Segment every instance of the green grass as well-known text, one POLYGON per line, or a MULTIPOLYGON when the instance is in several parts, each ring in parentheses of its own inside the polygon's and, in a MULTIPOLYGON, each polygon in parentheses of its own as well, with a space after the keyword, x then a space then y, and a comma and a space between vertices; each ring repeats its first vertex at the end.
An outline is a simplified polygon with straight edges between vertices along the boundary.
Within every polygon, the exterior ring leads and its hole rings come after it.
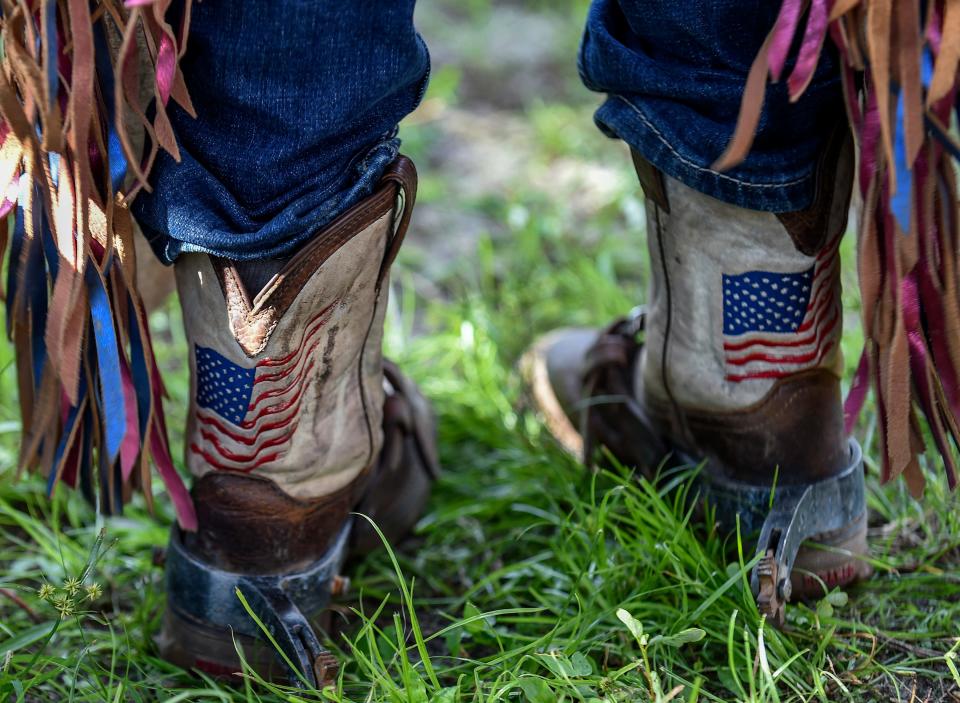
MULTIPOLYGON (((871 554, 877 574, 871 581, 817 603, 790 605, 784 632, 763 625, 747 586, 753 546, 692 520, 685 501, 689 475, 673 476, 659 489, 619 468, 593 474, 559 450, 524 404, 516 360, 537 334, 562 324, 603 324, 641 301, 645 275, 642 204, 623 149, 599 136, 590 123, 591 102, 532 102, 514 115, 528 124, 529 159, 512 180, 481 196, 457 199, 459 173, 444 172, 444 118, 411 121, 403 135, 422 172, 423 208, 454 210, 474 217, 490 232, 467 242, 467 255, 425 280, 431 240, 459 233, 418 232, 417 218, 394 278, 386 348, 420 384, 438 412, 443 475, 413 539, 352 566, 353 593, 336 604, 337 633, 327 641, 344 663, 336 688, 301 693, 260 681, 251 673, 231 687, 162 662, 154 643, 164 608, 162 572, 154 556, 165 543, 173 512, 162 495, 152 516, 137 496, 122 517, 102 519, 78 496, 61 489, 48 501, 39 478, 14 476, 19 433, 11 350, 0 343, 0 590, 0 701, 365 701, 391 703, 429 701, 950 701, 960 688, 954 660, 960 629, 960 525, 956 502, 934 469, 924 503, 912 500, 901 483, 877 485, 872 409, 868 407, 858 431, 870 463, 871 554), (609 196, 585 211, 574 206, 575 186, 542 187, 544 174, 569 161, 614 169, 609 196), (60 590, 71 577, 103 589, 89 601, 81 589, 66 617, 37 591, 46 583, 60 590)), ((182 426, 188 391, 183 334, 175 301, 151 319, 170 396, 167 406, 171 428, 182 426)), ((862 341, 856 323, 853 240, 844 243, 848 313, 844 347, 850 372, 862 341)), ((456 107, 460 67, 451 65, 431 89, 432 100, 456 107)), ((471 0, 465 13, 478 22, 491 11, 487 0, 471 0)), ((571 0, 558 11, 582 14, 586 3, 571 0)), ((183 437, 172 436, 178 457, 183 437)))
MULTIPOLYGON (((307 694, 290 692, 254 679, 232 688, 177 669, 158 660, 153 642, 163 607, 162 570, 153 564, 153 551, 164 543, 171 514, 165 500, 153 518, 136 499, 123 518, 99 519, 79 497, 63 490, 47 502, 38 479, 12 480, 18 426, 12 401, 0 408, 0 558, 3 587, 24 602, 0 596, 0 699, 116 701, 128 700, 575 701, 698 700, 704 701, 911 700, 912 690, 940 701, 955 685, 946 660, 958 633, 957 518, 953 498, 935 481, 922 507, 897 484, 881 489, 871 480, 872 544, 879 576, 849 594, 816 604, 791 606, 787 632, 763 627, 746 584, 753 547, 693 522, 681 499, 619 470, 591 474, 556 448, 533 416, 523 411, 516 356, 536 333, 572 317, 600 322, 638 298, 638 279, 618 275, 614 254, 623 245, 623 216, 608 212, 613 234, 583 248, 572 234, 554 236, 541 230, 534 203, 532 216, 515 229, 509 250, 495 252, 485 239, 458 281, 450 279, 447 299, 425 299, 413 292, 411 269, 400 266, 387 346, 431 397, 440 416, 440 447, 446 471, 414 539, 396 548, 396 563, 384 551, 353 568, 354 597, 339 604, 343 632, 332 642, 345 663, 337 689, 307 694), (37 597, 39 587, 83 575, 102 529, 103 546, 84 583, 100 583, 105 593, 61 621, 55 606, 37 597), (415 325, 430 331, 417 337, 408 333, 415 325)), ((173 307, 154 316, 171 390, 170 415, 181 418, 186 389, 178 315, 173 307)), ((2 350, 2 397, 13 398, 9 350, 2 350)))

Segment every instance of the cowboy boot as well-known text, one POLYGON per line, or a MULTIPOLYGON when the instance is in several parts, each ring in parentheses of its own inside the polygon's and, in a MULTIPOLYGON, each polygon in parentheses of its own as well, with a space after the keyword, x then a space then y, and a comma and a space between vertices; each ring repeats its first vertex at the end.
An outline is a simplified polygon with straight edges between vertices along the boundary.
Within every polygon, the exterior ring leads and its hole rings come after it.
POLYGON ((782 622, 784 602, 792 597, 812 597, 866 575, 866 519, 862 460, 858 444, 846 436, 840 392, 842 318, 838 246, 846 225, 852 183, 853 155, 846 134, 836 134, 818 164, 815 202, 805 211, 783 214, 750 211, 715 200, 663 175, 636 153, 633 158, 646 196, 648 244, 652 271, 648 305, 603 330, 563 328, 539 340, 522 362, 533 401, 553 435, 568 449, 591 461, 596 445, 605 445, 618 460, 652 477, 664 463, 695 465, 703 460, 702 487, 722 524, 734 529, 737 515, 745 534, 760 532, 758 551, 763 557, 754 574, 754 588, 763 612, 782 622), (768 515, 772 491, 776 500, 768 515))
POLYGON ((337 661, 319 645, 313 623, 330 598, 345 588, 339 571, 348 552, 370 550, 380 539, 365 520, 349 515, 354 510, 369 514, 393 541, 408 531, 421 513, 437 469, 433 420, 425 399, 381 354, 389 268, 405 235, 415 195, 416 177, 412 162, 401 156, 386 173, 375 193, 332 222, 271 275, 262 275, 268 264, 250 267, 198 253, 181 256, 175 267, 190 353, 191 384, 185 460, 195 479, 192 494, 200 526, 194 534, 174 529, 166 558, 168 607, 160 643, 162 655, 178 664, 223 676, 241 670, 233 639, 243 646, 248 662, 266 675, 293 674, 292 681, 318 686, 335 678, 337 661), (286 672, 237 596, 238 590, 298 671, 286 672))

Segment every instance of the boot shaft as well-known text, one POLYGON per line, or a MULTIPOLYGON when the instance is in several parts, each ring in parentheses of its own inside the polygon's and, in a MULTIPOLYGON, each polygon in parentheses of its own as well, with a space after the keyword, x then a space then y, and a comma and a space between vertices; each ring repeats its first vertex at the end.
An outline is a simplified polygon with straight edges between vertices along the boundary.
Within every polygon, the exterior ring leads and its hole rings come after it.
POLYGON ((317 557, 359 499, 383 443, 382 417, 384 402, 382 339, 387 297, 386 275, 406 230, 415 190, 415 170, 403 157, 389 171, 376 192, 328 226, 284 265, 255 297, 249 294, 234 263, 202 254, 184 255, 175 266, 190 353, 191 383, 186 446, 186 463, 197 479, 193 490, 201 529, 190 540, 190 548, 214 562, 241 570, 268 571, 291 568, 317 557))
POLYGON ((852 154, 846 135, 837 135, 819 163, 817 193, 811 208, 800 213, 778 214, 746 210, 711 198, 663 175, 635 156, 646 198, 651 275, 645 342, 635 389, 664 435, 677 445, 710 457, 717 470, 742 480, 769 480, 775 467, 786 482, 809 480, 845 467, 847 455, 840 396, 842 310, 838 245, 845 229, 852 182, 852 154))

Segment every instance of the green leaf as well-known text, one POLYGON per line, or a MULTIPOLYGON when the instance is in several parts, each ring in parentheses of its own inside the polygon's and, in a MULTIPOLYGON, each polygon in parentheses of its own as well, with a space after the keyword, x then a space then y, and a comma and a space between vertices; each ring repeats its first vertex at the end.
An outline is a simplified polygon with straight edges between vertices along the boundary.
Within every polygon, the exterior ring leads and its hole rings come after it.
POLYGON ((643 638, 643 628, 642 623, 634 618, 629 612, 622 608, 619 608, 616 613, 617 617, 627 628, 634 637, 639 641, 643 638))
POLYGON ((14 652, 30 645, 50 635, 56 623, 46 622, 31 627, 17 635, 0 643, 0 656, 4 656, 8 652, 14 652))
POLYGON ((559 651, 544 653, 539 655, 547 668, 556 676, 563 678, 569 678, 572 674, 572 666, 568 658, 559 651))
POLYGON ((461 648, 461 644, 464 632, 463 628, 457 628, 451 630, 445 635, 444 640, 447 650, 450 655, 455 657, 460 656, 461 648))
POLYGON ((589 658, 580 652, 576 652, 571 656, 570 660, 572 675, 578 677, 585 677, 590 676, 593 672, 593 665, 589 658))
POLYGON ((456 703, 458 691, 457 687, 446 687, 433 696, 432 703, 456 703))
POLYGON ((828 598, 825 598, 817 603, 817 614, 821 617, 832 617, 834 612, 833 606, 828 598))
POLYGON ((376 637, 377 647, 380 655, 384 660, 388 660, 395 655, 398 649, 398 641, 402 639, 402 634, 398 633, 396 625, 391 624, 385 626, 382 631, 382 636, 376 637))
POLYGON ((476 635, 484 632, 490 624, 489 619, 483 616, 482 612, 472 603, 468 601, 464 607, 463 615, 465 621, 464 628, 471 634, 476 635))
POLYGON ((405 691, 407 699, 411 703, 428 703, 428 697, 425 683, 416 670, 410 669, 404 677, 405 691))
POLYGON ((569 657, 559 651, 546 652, 539 655, 547 668, 555 675, 562 678, 579 678, 590 676, 593 672, 593 665, 589 658, 578 652, 569 657))
POLYGON ((700 641, 704 639, 706 632, 699 628, 689 628, 675 634, 667 636, 656 636, 650 640, 650 645, 657 644, 661 644, 672 647, 680 647, 686 644, 700 641))
POLYGON ((549 686, 545 683, 543 679, 535 677, 523 677, 518 681, 528 703, 554 703, 556 699, 549 686))
POLYGON ((826 596, 826 600, 833 606, 842 608, 848 604, 849 598, 846 592, 837 590, 830 593, 826 596))

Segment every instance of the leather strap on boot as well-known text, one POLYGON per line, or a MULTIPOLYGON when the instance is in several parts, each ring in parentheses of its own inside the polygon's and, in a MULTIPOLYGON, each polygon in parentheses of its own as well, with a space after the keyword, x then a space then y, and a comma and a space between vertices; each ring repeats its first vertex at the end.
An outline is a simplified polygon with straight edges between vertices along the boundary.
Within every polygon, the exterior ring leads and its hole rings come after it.
POLYGON ((192 554, 185 546, 179 528, 173 528, 166 559, 166 584, 169 608, 179 617, 210 627, 262 639, 268 633, 285 656, 291 682, 301 688, 319 688, 335 680, 338 668, 337 659, 320 644, 308 617, 323 610, 339 589, 341 567, 346 558, 352 522, 347 520, 323 556, 303 570, 273 575, 244 574, 218 568, 192 554), (250 611, 260 619, 259 624, 250 615, 250 611))
POLYGON ((650 477, 671 450, 655 428, 643 405, 634 396, 634 373, 642 347, 641 337, 645 326, 645 312, 643 307, 637 307, 627 316, 614 322, 602 332, 588 352, 582 380, 582 397, 585 401, 580 410, 580 430, 583 441, 583 463, 590 465, 594 460, 597 447, 605 446, 622 462, 640 469, 650 477))

